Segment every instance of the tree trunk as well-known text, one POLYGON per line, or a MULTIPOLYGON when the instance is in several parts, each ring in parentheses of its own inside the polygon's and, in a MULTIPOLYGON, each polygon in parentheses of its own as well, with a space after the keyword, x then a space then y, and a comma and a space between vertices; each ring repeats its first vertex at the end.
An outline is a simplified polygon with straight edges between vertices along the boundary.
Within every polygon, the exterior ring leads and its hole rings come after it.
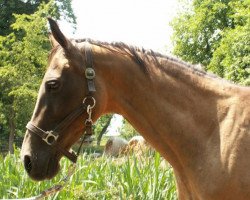
POLYGON ((9 119, 9 128, 10 132, 9 137, 9 151, 12 155, 14 152, 14 148, 13 143, 14 145, 15 128, 14 116, 14 112, 12 108, 11 111, 9 119))
POLYGON ((113 116, 112 114, 103 128, 98 136, 97 141, 97 146, 100 146, 101 141, 102 137, 106 132, 108 127, 109 127, 111 120, 113 116))

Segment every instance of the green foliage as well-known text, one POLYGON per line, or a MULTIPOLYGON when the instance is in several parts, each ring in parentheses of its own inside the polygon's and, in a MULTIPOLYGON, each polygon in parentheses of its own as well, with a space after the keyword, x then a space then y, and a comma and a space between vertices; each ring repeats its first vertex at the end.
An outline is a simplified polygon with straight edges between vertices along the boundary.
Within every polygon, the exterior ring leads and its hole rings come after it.
POLYGON ((208 64, 208 69, 214 72, 227 79, 244 84, 245 85, 250 85, 250 33, 250 2, 249 0, 242 3, 238 2, 231 2, 232 8, 233 6, 235 10, 235 14, 233 16, 238 25, 236 25, 234 29, 226 29, 223 34, 223 38, 221 40, 220 45, 214 52, 213 57, 209 65, 208 64))
MULTIPOLYGON (((75 18, 73 13, 68 13, 72 11, 70 1, 57 1, 51 0, 49 1, 25 1, 27 5, 26 11, 24 13, 28 10, 37 10, 32 14, 13 14, 13 19, 10 28, 12 32, 8 35, 4 36, 0 36, 0 126, 4 128, 4 132, 0 135, 9 135, 6 133, 10 133, 10 124, 12 124, 12 130, 14 127, 15 134, 23 135, 26 123, 29 121, 33 110, 39 86, 46 68, 49 50, 51 49, 48 38, 47 16, 60 17, 59 11, 67 19, 75 22, 75 18), (28 2, 31 7, 35 5, 35 8, 28 8, 28 2), (65 10, 61 12, 61 9, 67 9, 65 10)), ((14 9, 18 0, 4 1, 1 5, 5 8, 5 4, 14 9)), ((23 7, 23 4, 18 5, 23 7)))
MULTIPOLYGON (((48 0, 25 0, 27 1, 21 0, 0 0, 0 6, 1 10, 0 15, 0 35, 5 36, 9 35, 13 30, 12 30, 11 26, 15 21, 15 16, 12 14, 23 14, 30 15, 37 11, 40 5, 42 4, 46 4, 52 1, 48 0)), ((57 19, 61 16, 68 21, 74 24, 76 24, 76 19, 73 13, 73 11, 71 5, 71 0, 56 0, 51 6, 56 9, 52 16, 57 18, 57 19)))
MULTIPOLYGON (((142 157, 133 156, 129 157, 109 158, 103 157, 95 159, 86 154, 80 156, 75 173, 71 179, 68 186, 60 192, 53 196, 46 199, 56 199, 60 200, 75 199, 93 200, 102 199, 133 199, 156 200, 166 199, 171 200, 177 200, 175 183, 172 168, 168 165, 165 162, 158 153, 152 154, 146 154, 142 157)), ((0 154, 0 198, 21 198, 35 196, 44 190, 55 185, 57 183, 65 176, 70 165, 69 161, 64 158, 61 162, 61 171, 54 179, 40 182, 35 182, 30 179, 24 169, 19 157, 19 153, 17 150, 14 155, 8 154, 4 159, 0 154)))
POLYGON ((0 35, 4 35, 5 36, 11 33, 10 25, 13 23, 14 23, 15 19, 13 15, 13 13, 20 14, 24 14, 22 13, 29 14, 33 13, 39 4, 40 3, 27 1, 26 2, 22 0, 7 0, 9 1, 4 0, 0 0, 1 11, 0 14, 0 35))
POLYGON ((23 37, 21 38, 13 33, 5 37, 1 37, 0 48, 0 100, 3 105, 1 110, 1 114, 7 120, 0 122, 6 126, 7 126, 7 121, 14 120, 18 132, 24 132, 25 125, 29 119, 33 109, 40 80, 42 76, 46 63, 49 47, 49 43, 47 38, 46 19, 44 16, 51 12, 51 3, 48 4, 44 4, 40 6, 38 11, 31 15, 15 15, 16 22, 12 24, 13 29, 19 33, 22 31, 23 37))
POLYGON ((134 136, 136 135, 140 135, 139 134, 133 127, 126 119, 123 119, 123 123, 120 129, 120 133, 122 136, 124 138, 129 140, 130 139, 134 136))
POLYGON ((99 135, 97 137, 97 145, 100 145, 101 143, 102 138, 103 136, 107 131, 109 126, 110 126, 112 118, 113 118, 113 115, 111 114, 109 114, 101 116, 95 124, 94 126, 94 130, 95 134, 99 135))
POLYGON ((182 13, 178 17, 173 20, 172 24, 174 31, 173 39, 174 45, 174 54, 191 63, 201 63, 205 68, 214 72, 223 77, 246 85, 249 80, 249 66, 250 62, 249 45, 249 25, 250 1, 248 0, 243 1, 229 0, 220 1, 208 0, 194 0, 190 10, 188 9, 182 13))
POLYGON ((57 14, 62 18, 64 19, 70 23, 74 26, 75 29, 76 27, 76 16, 74 14, 71 4, 72 0, 57 0, 55 1, 57 6, 58 10, 57 14))
POLYGON ((232 13, 231 7, 227 5, 230 0, 221 1, 205 0, 193 0, 193 9, 183 13, 179 16, 175 18, 172 24, 174 31, 173 41, 175 42, 174 54, 179 56, 188 61, 195 63, 200 63, 206 66, 210 61, 214 50, 216 49, 221 38, 221 31, 226 27, 233 27, 233 20, 227 17, 232 13))
POLYGON ((94 125, 94 132, 95 134, 99 134, 105 126, 110 119, 111 118, 114 116, 111 114, 106 114, 108 115, 104 115, 100 117, 94 125))

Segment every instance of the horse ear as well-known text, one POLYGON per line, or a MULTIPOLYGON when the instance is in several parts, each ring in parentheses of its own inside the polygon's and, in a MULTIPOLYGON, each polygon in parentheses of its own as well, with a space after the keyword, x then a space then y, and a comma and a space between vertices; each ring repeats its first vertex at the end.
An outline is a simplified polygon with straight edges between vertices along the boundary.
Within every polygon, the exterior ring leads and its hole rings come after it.
POLYGON ((70 41, 66 38, 59 28, 59 27, 56 21, 49 17, 48 16, 49 25, 50 23, 50 28, 52 33, 52 37, 50 37, 51 43, 54 48, 54 45, 60 44, 65 50, 69 50, 72 45, 70 41))
POLYGON ((49 34, 49 39, 50 43, 53 48, 59 45, 59 44, 50 32, 49 34))

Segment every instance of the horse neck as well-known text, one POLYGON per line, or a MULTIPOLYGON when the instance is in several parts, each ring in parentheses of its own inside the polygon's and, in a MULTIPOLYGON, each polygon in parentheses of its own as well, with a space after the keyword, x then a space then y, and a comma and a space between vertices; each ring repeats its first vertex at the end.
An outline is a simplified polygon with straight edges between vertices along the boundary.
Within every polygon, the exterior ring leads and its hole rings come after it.
POLYGON ((218 112, 218 107, 220 103, 225 101, 230 95, 231 90, 227 83, 224 83, 218 79, 212 78, 206 75, 202 75, 194 70, 184 66, 176 61, 170 59, 158 58, 160 67, 154 66, 149 67, 149 74, 146 74, 138 64, 129 56, 115 53, 107 50, 99 49, 94 58, 97 72, 100 76, 99 82, 104 92, 103 96, 105 100, 105 108, 102 112, 111 112, 118 113, 124 116, 137 130, 154 147, 176 168, 181 170, 183 163, 189 162, 191 157, 194 163, 196 158, 203 148, 206 140, 212 134, 217 132, 219 118, 223 117, 218 112))

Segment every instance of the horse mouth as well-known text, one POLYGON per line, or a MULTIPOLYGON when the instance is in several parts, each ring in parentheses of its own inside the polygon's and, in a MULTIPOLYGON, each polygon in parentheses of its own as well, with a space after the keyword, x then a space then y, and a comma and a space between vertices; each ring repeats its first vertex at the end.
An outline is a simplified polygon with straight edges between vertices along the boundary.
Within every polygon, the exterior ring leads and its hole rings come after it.
POLYGON ((35 159, 30 156, 25 155, 23 158, 24 166, 30 178, 36 181, 41 181, 51 179, 56 176, 56 175, 59 171, 60 168, 59 159, 55 157, 50 157, 49 159, 45 160, 43 158, 43 160, 39 162, 38 159, 35 159))
POLYGON ((44 179, 51 179, 56 176, 60 169, 60 167, 59 160, 52 158, 51 157, 48 165, 47 164, 46 178, 44 179))

